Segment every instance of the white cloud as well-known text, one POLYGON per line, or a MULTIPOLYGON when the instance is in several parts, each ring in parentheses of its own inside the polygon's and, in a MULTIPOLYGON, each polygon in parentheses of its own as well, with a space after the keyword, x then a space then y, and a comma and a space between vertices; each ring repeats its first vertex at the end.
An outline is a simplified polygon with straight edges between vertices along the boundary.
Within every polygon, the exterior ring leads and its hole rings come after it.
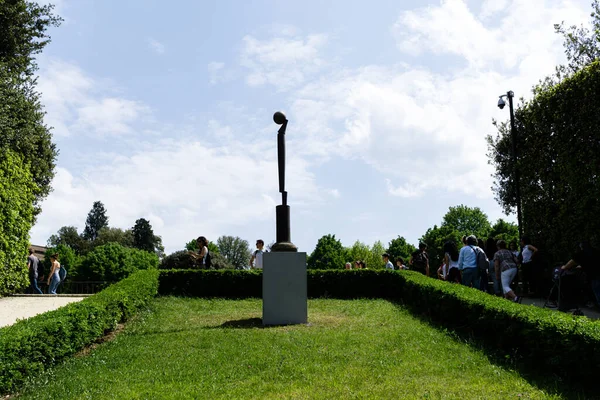
POLYGON ((165 53, 166 49, 164 44, 163 44, 157 40, 152 38, 148 38, 147 41, 149 48, 157 54, 161 55, 165 53))
MULTIPOLYGON (((302 83, 325 65, 325 61, 318 57, 318 53, 327 43, 327 36, 322 34, 314 34, 304 38, 300 37, 292 38, 278 38, 262 41, 248 35, 243 38, 244 46, 241 57, 241 65, 251 70, 245 79, 249 86, 259 86, 267 83, 274 86, 280 90, 288 89, 302 83)), ((289 27, 285 33, 290 32, 289 27)))
POLYGON ((519 96, 529 97, 531 86, 546 75, 551 74, 564 57, 560 37, 554 34, 552 24, 568 17, 573 21, 581 21, 585 12, 566 2, 516 1, 504 10, 499 8, 494 12, 505 11, 498 22, 499 27, 488 27, 461 0, 447 0, 438 5, 403 13, 393 28, 401 51, 417 51, 434 55, 451 53, 465 61, 463 68, 438 72, 433 69, 406 64, 384 67, 375 65, 337 71, 310 82, 292 93, 294 100, 290 116, 295 120, 302 121, 305 141, 301 146, 307 153, 324 157, 333 155, 361 159, 388 176, 387 186, 389 195, 404 197, 421 197, 434 190, 464 193, 481 198, 492 198, 492 168, 487 163, 485 135, 496 132, 491 124, 492 117, 506 120, 509 115, 496 109, 497 96, 512 88, 519 96))
POLYGON ((114 96, 104 82, 99 81, 87 75, 77 66, 71 63, 58 60, 50 60, 45 67, 41 69, 38 88, 42 96, 44 106, 47 113, 45 120, 48 125, 54 127, 53 134, 59 136, 69 136, 73 134, 89 136, 121 135, 133 133, 132 123, 141 119, 150 119, 150 109, 140 102, 114 96))

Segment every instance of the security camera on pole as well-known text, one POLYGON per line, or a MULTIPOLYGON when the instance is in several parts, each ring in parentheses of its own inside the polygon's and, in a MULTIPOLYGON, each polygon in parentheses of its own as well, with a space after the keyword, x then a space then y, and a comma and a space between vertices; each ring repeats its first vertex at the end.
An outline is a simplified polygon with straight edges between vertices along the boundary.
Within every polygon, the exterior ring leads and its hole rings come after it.
POLYGON ((506 104, 503 97, 508 97, 509 104, 511 127, 512 156, 512 160, 514 173, 514 180, 515 192, 517 207, 517 216, 519 239, 523 237, 522 226, 521 201, 519 169, 517 163, 516 133, 514 112, 513 105, 514 91, 509 91, 505 94, 499 96, 498 105, 500 109, 504 108, 506 104))
POLYGON ((290 208, 287 202, 287 193, 285 189, 285 136, 288 120, 282 112, 276 112, 273 117, 274 122, 281 126, 277 135, 278 168, 279 180, 279 191, 282 195, 282 204, 276 207, 276 242, 271 248, 271 252, 263 254, 263 325, 278 325, 299 324, 307 322, 307 286, 306 253, 297 251, 297 247, 291 242, 290 215, 290 208))

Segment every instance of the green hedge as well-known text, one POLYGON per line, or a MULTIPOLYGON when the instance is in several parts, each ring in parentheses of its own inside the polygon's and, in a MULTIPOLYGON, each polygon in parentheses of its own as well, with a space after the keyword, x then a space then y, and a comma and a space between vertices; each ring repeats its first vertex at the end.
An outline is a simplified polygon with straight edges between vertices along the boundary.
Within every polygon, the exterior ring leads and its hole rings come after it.
POLYGON ((125 321, 157 294, 158 288, 158 271, 154 269, 137 272, 97 294, 77 303, 73 303, 61 308, 18 322, 11 326, 0 328, 0 393, 7 393, 16 388, 29 376, 33 376, 75 353, 102 337, 106 332, 114 329, 119 322, 125 321))
MULTIPOLYGON (((510 355, 518 363, 546 373, 551 373, 571 382, 588 386, 595 384, 597 371, 600 371, 600 322, 538 307, 521 305, 469 288, 429 278, 412 271, 334 270, 309 270, 307 278, 308 297, 357 298, 385 298, 401 302, 409 309, 447 328, 469 334, 493 348, 510 355)), ((160 272, 159 293, 165 295, 238 298, 262 296, 262 275, 260 271, 218 271, 172 270, 160 272)))

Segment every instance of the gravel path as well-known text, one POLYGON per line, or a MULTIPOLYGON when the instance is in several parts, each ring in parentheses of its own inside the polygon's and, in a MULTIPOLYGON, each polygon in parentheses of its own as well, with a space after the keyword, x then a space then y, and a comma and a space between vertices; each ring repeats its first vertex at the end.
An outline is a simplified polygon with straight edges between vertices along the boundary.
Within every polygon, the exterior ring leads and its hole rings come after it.
POLYGON ((17 320, 29 318, 38 314, 56 309, 73 302, 81 301, 84 297, 66 297, 45 295, 47 296, 8 297, 0 298, 0 327, 6 326, 14 324, 17 320))

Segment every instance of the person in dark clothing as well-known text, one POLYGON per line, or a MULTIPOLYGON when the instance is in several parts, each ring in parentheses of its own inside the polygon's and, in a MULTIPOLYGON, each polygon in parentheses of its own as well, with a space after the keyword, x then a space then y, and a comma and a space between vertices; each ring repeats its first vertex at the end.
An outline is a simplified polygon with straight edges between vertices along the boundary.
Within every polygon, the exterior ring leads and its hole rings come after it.
POLYGON ((426 251, 427 249, 427 245, 421 242, 419 245, 419 250, 413 252, 409 261, 412 270, 419 272, 427 276, 430 276, 429 263, 429 259, 426 251))
POLYGON ((29 252, 28 261, 27 259, 29 277, 30 283, 30 287, 33 294, 44 294, 39 287, 37 282, 39 274, 41 265, 40 261, 37 256, 34 255, 34 250, 30 247, 28 251, 29 252))
POLYGON ((600 259, 600 251, 592 247, 589 242, 585 241, 579 244, 571 260, 566 264, 561 267, 561 270, 569 270, 580 265, 587 276, 599 307, 600 305, 600 269, 599 265, 600 259))

